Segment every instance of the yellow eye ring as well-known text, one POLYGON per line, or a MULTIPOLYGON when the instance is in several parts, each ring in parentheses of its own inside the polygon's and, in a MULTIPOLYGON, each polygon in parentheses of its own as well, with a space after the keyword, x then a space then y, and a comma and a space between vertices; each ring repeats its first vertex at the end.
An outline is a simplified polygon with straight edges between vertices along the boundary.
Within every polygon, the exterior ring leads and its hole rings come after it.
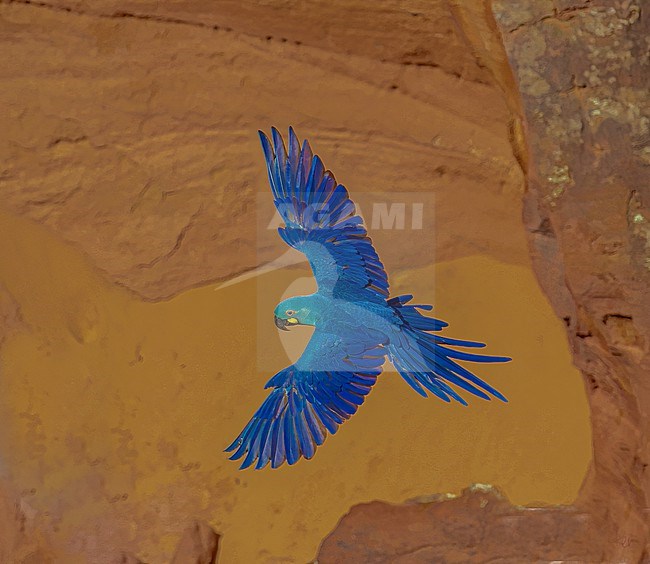
POLYGON ((288 309, 290 310, 286 310, 285 314, 288 316, 293 316, 296 312, 294 310, 288 309))

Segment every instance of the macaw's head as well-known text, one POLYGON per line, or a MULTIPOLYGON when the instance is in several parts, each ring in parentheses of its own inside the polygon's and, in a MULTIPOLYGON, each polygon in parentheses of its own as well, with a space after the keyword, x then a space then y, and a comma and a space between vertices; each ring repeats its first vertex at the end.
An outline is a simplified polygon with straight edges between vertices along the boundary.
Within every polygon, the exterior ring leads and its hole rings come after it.
POLYGON ((275 309, 274 313, 275 325, 282 330, 289 330, 286 328, 297 325, 315 325, 315 312, 309 296, 297 296, 282 301, 275 309))

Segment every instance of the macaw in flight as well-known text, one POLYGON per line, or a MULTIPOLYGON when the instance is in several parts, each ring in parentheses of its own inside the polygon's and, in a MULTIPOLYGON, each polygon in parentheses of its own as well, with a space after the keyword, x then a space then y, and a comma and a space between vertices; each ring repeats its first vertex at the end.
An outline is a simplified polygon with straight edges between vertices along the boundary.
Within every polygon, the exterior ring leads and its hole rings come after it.
POLYGON ((431 305, 411 305, 412 295, 390 296, 387 275, 345 187, 338 184, 305 139, 301 147, 293 129, 289 128, 288 149, 277 129, 272 128, 272 143, 263 132, 259 132, 275 204, 285 224, 278 229, 280 236, 288 245, 306 254, 319 288, 314 294, 289 298, 281 302, 274 311, 275 324, 281 330, 300 325, 315 326, 313 335, 298 361, 277 373, 265 386, 273 390, 226 452, 233 452, 231 459, 244 458, 240 468, 280 467, 285 461, 291 466, 302 457, 310 459, 329 433, 334 434, 342 423, 354 415, 375 383, 387 358, 410 386, 425 398, 428 392, 447 402, 467 403, 452 385, 486 400, 492 396, 507 402, 502 394, 461 365, 457 361, 481 363, 507 362, 511 358, 460 351, 455 347, 482 348, 484 343, 449 338, 438 333, 449 324, 419 313, 433 309, 431 305))

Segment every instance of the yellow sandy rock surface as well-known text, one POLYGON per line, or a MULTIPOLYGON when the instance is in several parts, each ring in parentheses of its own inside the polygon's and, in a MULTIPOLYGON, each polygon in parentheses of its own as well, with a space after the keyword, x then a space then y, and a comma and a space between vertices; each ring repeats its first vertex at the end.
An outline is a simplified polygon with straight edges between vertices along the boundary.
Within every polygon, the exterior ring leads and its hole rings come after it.
MULTIPOLYGON (((528 267, 503 264, 483 255, 392 273, 393 291, 416 293, 418 301, 435 303, 435 313, 450 323, 449 335, 488 341, 489 351, 514 357, 508 365, 480 366, 480 374, 508 396, 510 404, 473 400, 468 408, 419 397, 394 373, 385 373, 361 410, 318 450, 316 458, 274 471, 240 471, 222 452, 266 395, 262 384, 289 361, 272 320, 272 309, 290 284, 310 274, 303 268, 279 271, 216 291, 212 285, 187 291, 167 302, 149 303, 106 281, 82 255, 39 226, 3 213, 0 217, 2 284, 20 306, 23 327, 9 336, 1 350, 2 466, 24 495, 26 511, 37 518, 53 537, 59 557, 68 562, 107 562, 122 550, 131 550, 148 562, 166 562, 183 528, 194 518, 207 519, 222 535, 221 562, 305 562, 314 556, 320 541, 352 505, 377 498, 397 502, 424 494, 456 493, 474 481, 500 486, 515 504, 568 503, 575 497, 590 457, 588 414, 580 377, 571 364, 562 324, 554 316, 528 267)), ((298 349, 308 335, 295 329, 282 338, 298 349)))

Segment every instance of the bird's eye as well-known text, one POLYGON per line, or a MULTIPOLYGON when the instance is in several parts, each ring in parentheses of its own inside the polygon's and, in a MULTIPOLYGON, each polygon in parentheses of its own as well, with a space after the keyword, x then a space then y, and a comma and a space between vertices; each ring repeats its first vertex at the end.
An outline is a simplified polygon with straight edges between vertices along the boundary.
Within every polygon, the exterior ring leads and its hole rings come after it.
POLYGON ((288 309, 290 310, 286 310, 286 312, 285 312, 287 316, 293 316, 296 312, 294 310, 288 309))

